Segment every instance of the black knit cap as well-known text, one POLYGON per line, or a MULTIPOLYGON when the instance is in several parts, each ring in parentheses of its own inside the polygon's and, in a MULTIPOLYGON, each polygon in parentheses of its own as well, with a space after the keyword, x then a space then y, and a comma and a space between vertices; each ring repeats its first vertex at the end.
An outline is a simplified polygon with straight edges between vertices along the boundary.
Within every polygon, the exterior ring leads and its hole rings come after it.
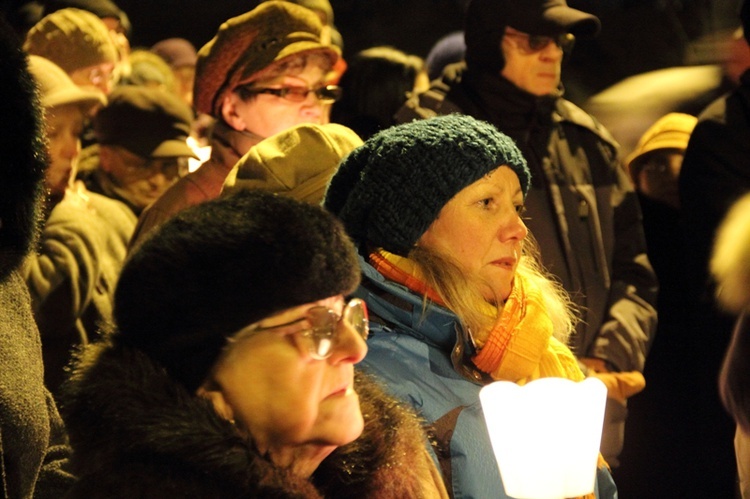
POLYGON ((460 191, 500 166, 507 165, 517 174, 525 197, 529 188, 531 177, 525 160, 513 140, 500 132, 490 124, 465 115, 454 114, 416 121, 392 127, 373 136, 343 159, 327 190, 324 206, 338 216, 343 221, 349 235, 359 243, 369 243, 405 257, 435 219, 444 205, 460 191))
POLYGON ((285 309, 353 291, 360 280, 355 250, 339 221, 320 207, 261 191, 241 191, 235 194, 199 205, 182 212, 167 222, 140 246, 124 266, 115 294, 115 337, 120 344, 139 349, 164 366, 172 377, 192 391, 198 388, 209 373, 229 337, 244 327, 285 309))

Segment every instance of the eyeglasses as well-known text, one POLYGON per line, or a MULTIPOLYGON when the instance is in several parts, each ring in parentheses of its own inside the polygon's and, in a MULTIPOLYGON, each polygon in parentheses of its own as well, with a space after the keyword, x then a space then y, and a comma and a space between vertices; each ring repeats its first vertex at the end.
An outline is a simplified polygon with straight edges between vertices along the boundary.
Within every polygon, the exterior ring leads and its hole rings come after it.
POLYGON ((337 102, 341 97, 343 92, 341 87, 334 85, 327 85, 315 89, 311 89, 299 86, 283 86, 279 88, 254 88, 250 86, 240 87, 237 90, 243 100, 246 100, 251 97, 258 94, 268 94, 276 96, 292 102, 304 102, 307 98, 308 94, 313 93, 321 103, 327 104, 337 102))
POLYGON ((185 176, 189 171, 189 163, 187 157, 151 158, 143 158, 122 148, 117 148, 123 165, 124 165, 128 174, 135 179, 141 179, 150 178, 160 173, 164 175, 167 179, 172 179, 185 176))
POLYGON ((552 43, 554 43, 565 53, 569 53, 573 48, 575 41, 575 36, 569 33, 563 33, 553 37, 541 35, 532 35, 516 31, 510 31, 506 29, 505 35, 522 41, 517 46, 523 52, 527 54, 539 53, 552 43))
POLYGON ((315 306, 308 309, 303 317, 287 323, 266 327, 252 325, 243 329, 233 336, 230 341, 236 341, 252 333, 288 329, 281 334, 292 334, 301 339, 301 343, 312 358, 318 360, 323 360, 331 356, 334 348, 340 339, 340 335, 338 327, 341 321, 353 328, 365 341, 369 334, 369 327, 367 310, 365 302, 356 298, 348 302, 340 316, 335 312, 323 306, 315 306), (305 323, 303 328, 288 330, 291 326, 305 323))

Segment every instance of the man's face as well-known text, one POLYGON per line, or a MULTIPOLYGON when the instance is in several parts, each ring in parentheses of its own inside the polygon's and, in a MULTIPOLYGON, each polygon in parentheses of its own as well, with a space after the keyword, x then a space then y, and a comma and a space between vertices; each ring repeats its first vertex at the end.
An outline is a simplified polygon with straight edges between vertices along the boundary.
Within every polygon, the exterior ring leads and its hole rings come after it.
POLYGON ((119 146, 100 146, 101 167, 111 182, 117 194, 139 209, 143 209, 159 197, 182 176, 187 173, 187 158, 183 157, 151 158, 143 158, 119 146))
POLYGON ((554 37, 532 36, 507 26, 501 42, 501 49, 506 64, 500 74, 522 90, 536 96, 544 96, 552 93, 559 87, 561 76, 561 68, 564 51, 564 47, 571 47, 574 39, 571 34, 564 34, 554 37))
MULTIPOLYGON (((331 103, 324 103, 313 92, 309 92, 301 101, 268 93, 255 93, 248 97, 243 97, 242 92, 236 91, 229 94, 228 98, 233 119, 224 119, 237 130, 245 130, 264 138, 271 136, 295 126, 308 123, 317 124, 329 123, 329 118, 331 103)), ((307 57, 302 66, 270 78, 253 82, 250 92, 260 89, 282 89, 288 87, 310 90, 315 90, 324 86, 329 67, 326 59, 319 57, 307 57)), ((228 106, 224 106, 225 112, 228 106)))

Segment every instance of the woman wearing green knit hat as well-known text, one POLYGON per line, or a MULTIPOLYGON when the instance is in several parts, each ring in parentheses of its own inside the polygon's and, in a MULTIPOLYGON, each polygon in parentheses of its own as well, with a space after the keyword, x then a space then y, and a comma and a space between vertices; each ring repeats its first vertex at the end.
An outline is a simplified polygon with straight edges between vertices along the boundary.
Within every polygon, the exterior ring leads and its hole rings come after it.
MULTIPOLYGON (((363 367, 381 379, 392 394, 411 403, 435 429, 440 464, 449 489, 457 497, 506 497, 494 459, 478 397, 481 387, 495 379, 523 383, 542 377, 560 377, 578 381, 585 378, 566 343, 576 321, 565 292, 541 272, 522 215, 531 178, 526 162, 514 142, 491 125, 467 116, 449 115, 398 125, 376 134, 343 160, 327 191, 324 206, 338 216, 358 247, 364 280, 354 295, 367 302, 372 328, 363 367)), ((601 459, 595 493, 597 497, 616 497, 616 489, 605 463, 601 459)))

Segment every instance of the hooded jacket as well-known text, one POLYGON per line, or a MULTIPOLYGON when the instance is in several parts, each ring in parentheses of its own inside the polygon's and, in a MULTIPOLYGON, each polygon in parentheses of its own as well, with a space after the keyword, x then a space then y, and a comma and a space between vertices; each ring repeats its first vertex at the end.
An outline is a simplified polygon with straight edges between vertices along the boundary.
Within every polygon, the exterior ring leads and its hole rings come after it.
POLYGON ((111 321, 114 288, 127 252, 127 245, 136 223, 136 217, 128 207, 117 201, 86 190, 79 182, 75 188, 68 191, 64 199, 53 208, 42 231, 38 250, 28 258, 24 266, 24 273, 32 300, 32 306, 42 340, 42 351, 45 368, 45 384, 54 394, 64 378, 64 367, 69 361, 71 348, 95 339, 100 325, 111 321))
MULTIPOLYGON (((362 368, 384 382, 390 394, 410 402, 423 418, 432 425, 442 472, 452 497, 484 499, 489 498, 507 498, 489 439, 478 393, 484 385, 493 380, 476 369, 470 360, 474 348, 467 336, 463 334, 457 317, 450 311, 431 302, 423 309, 423 297, 387 279, 361 257, 360 264, 363 271, 362 285, 353 294, 366 301, 369 310, 371 336, 368 340, 368 353, 362 364, 362 368)), ((613 498, 618 496, 611 474, 605 466, 597 469, 596 498, 613 498)))
POLYGON ((68 427, 74 452, 72 462, 80 477, 69 498, 160 498, 171 497, 240 498, 244 497, 303 498, 337 497, 342 498, 447 497, 438 472, 426 449, 425 434, 413 414, 385 395, 365 375, 357 374, 355 381, 365 419, 365 431, 354 443, 339 448, 327 457, 308 481, 274 465, 249 442, 243 439, 232 424, 218 416, 209 402, 192 394, 165 373, 164 369, 139 350, 104 343, 90 344, 82 353, 69 383, 64 387, 62 413, 68 427))

